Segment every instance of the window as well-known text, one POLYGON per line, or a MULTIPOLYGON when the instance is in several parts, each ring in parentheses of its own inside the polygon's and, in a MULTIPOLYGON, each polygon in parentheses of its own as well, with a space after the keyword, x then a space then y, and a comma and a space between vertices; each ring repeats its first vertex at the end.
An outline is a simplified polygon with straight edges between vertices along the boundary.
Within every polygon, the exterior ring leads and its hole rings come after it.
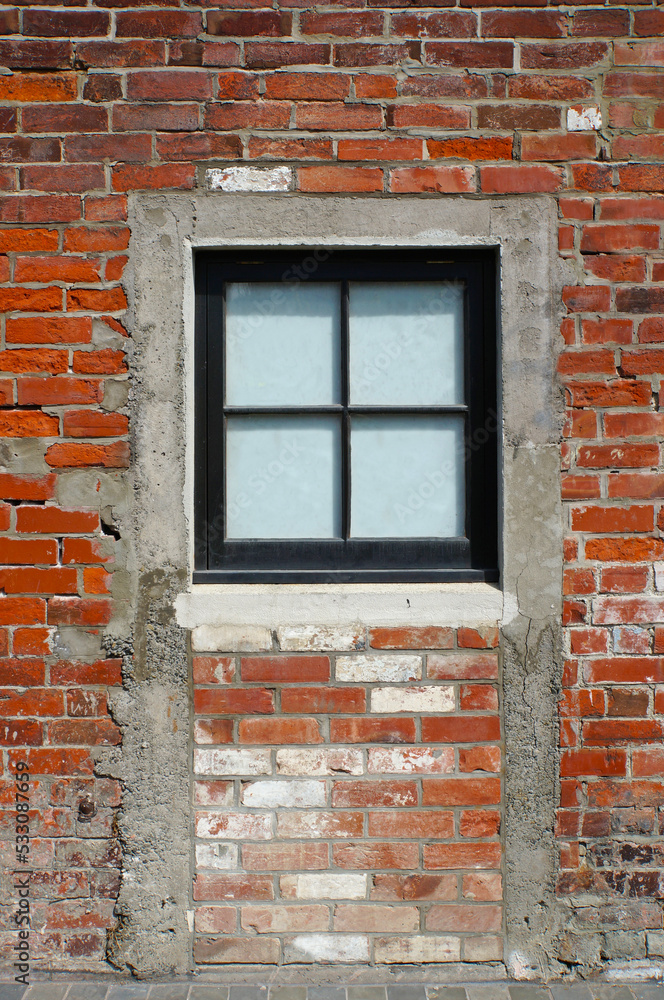
POLYGON ((232 582, 497 580, 496 256, 493 251, 395 250, 318 250, 199 252, 196 258, 196 325, 195 582, 232 582))

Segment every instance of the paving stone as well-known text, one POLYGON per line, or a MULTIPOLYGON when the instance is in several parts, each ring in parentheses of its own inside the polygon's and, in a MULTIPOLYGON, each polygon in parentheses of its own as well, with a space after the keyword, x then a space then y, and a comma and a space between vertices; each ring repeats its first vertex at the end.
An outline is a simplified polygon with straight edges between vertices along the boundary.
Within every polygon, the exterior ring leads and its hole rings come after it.
POLYGON ((28 989, 20 984, 12 983, 0 983, 0 1000, 22 1000, 28 989))
POLYGON ((385 1000, 386 991, 384 986, 350 986, 347 988, 348 1000, 385 1000))
POLYGON ((147 1000, 149 987, 142 985, 124 985, 122 986, 111 986, 107 996, 106 1000, 147 1000))
POLYGON ((41 982, 31 985, 24 996, 24 1000, 63 1000, 68 988, 68 984, 58 984, 41 982))
POLYGON ((412 985, 402 984, 388 987, 388 1000, 426 1000, 426 993, 424 985, 412 985))
POLYGON ((626 986, 617 986, 601 984, 589 984, 589 987, 595 1000, 634 1000, 634 994, 630 988, 626 986))
POLYGON ((643 984, 634 984, 630 987, 636 1000, 664 1000, 664 984, 645 983, 643 984))
POLYGON ((554 1000, 594 1000, 588 986, 584 984, 568 984, 570 985, 549 984, 550 991, 554 1000))
POLYGON ((291 986, 285 985, 283 986, 271 986, 269 992, 270 1000, 307 1000, 307 986, 291 986))
POLYGON ((551 995, 550 991, 547 987, 528 983, 529 984, 521 984, 509 985, 508 988, 512 1000, 551 1000, 551 995))
POLYGON ((332 987, 310 987, 308 990, 308 1000, 346 1000, 346 992, 344 988, 332 987))
POLYGON ((440 987, 427 987, 427 994, 428 1000, 467 1000, 466 989, 462 986, 442 986, 440 987))
POLYGON ((180 983, 178 984, 154 985, 150 988, 149 996, 149 1000, 187 1000, 190 988, 190 983, 180 983))
POLYGON ((190 988, 189 1000, 228 1000, 229 987, 220 985, 219 986, 211 985, 195 985, 190 988))
POLYGON ((66 996, 66 1000, 105 1000, 109 986, 106 984, 96 984, 92 982, 74 982, 69 986, 69 990, 66 996))
POLYGON ((266 1000, 268 994, 268 990, 267 986, 230 986, 230 1000, 266 1000))
POLYGON ((501 983, 492 983, 490 984, 469 984, 466 988, 468 1000, 511 1000, 507 984, 501 983))

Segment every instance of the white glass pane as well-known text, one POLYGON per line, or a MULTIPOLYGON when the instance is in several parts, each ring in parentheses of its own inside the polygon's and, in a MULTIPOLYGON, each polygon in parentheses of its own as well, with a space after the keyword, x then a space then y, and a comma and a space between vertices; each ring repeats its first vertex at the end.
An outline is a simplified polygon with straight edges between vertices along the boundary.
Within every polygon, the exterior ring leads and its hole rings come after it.
POLYGON ((340 419, 334 416, 235 416, 227 419, 226 464, 227 506, 227 538, 327 538, 339 536, 341 520, 340 458, 341 454, 340 419))
POLYGON ((339 402, 340 366, 340 289, 338 283, 301 283, 292 286, 276 283, 229 283, 226 288, 226 402, 230 406, 291 405, 312 405, 339 402))
POLYGON ((460 403, 464 401, 463 318, 463 285, 446 282, 382 283, 350 283, 349 306, 350 398, 352 403, 367 405, 434 405, 460 403))
POLYGON ((452 537, 464 535, 464 463, 463 418, 459 416, 355 416, 351 422, 351 537, 452 537))

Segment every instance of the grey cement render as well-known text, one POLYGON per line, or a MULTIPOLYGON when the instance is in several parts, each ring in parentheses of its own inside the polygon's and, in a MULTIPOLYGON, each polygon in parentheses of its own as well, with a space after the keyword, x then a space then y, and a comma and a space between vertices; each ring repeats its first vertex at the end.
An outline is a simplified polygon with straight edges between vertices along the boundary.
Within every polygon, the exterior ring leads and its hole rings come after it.
MULTIPOLYGON (((559 682, 562 556, 558 453, 561 429, 561 397, 555 380, 561 277, 556 245, 557 215, 555 199, 543 196, 483 200, 456 196, 389 200, 360 196, 247 195, 194 192, 129 195, 131 238, 128 277, 131 388, 129 398, 133 460, 129 473, 109 476, 104 509, 109 532, 119 534, 116 586, 119 610, 104 639, 107 653, 124 657, 124 686, 110 708, 123 733, 123 748, 99 750, 98 773, 119 776, 125 789, 118 830, 125 857, 117 927, 109 938, 107 959, 118 969, 143 976, 183 974, 192 967, 188 912, 192 879, 190 795, 190 692, 187 665, 187 632, 175 622, 175 598, 190 589, 191 401, 190 341, 193 322, 192 251, 198 245, 427 245, 447 247, 477 244, 500 246, 503 458, 504 718, 507 763, 505 781, 506 964, 516 976, 556 974, 555 937, 559 923, 553 889, 555 862, 552 836, 556 789, 556 700, 559 682)), ((73 651, 91 641, 63 628, 58 641, 73 651)), ((296 978, 314 976, 317 970, 300 967, 296 978)), ((452 970, 444 968, 437 973, 446 982, 452 970)))

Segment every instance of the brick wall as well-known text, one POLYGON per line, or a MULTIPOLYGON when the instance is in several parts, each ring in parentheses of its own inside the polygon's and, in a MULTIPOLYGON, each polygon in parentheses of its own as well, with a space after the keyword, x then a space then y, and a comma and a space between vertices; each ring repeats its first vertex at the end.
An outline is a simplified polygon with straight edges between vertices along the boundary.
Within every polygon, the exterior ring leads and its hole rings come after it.
MULTIPOLYGON (((485 196, 539 192, 558 197, 560 253, 568 262, 561 370, 570 411, 561 453, 565 521, 567 661, 561 711, 560 900, 568 921, 557 955, 566 964, 663 955, 661 837, 664 800, 664 600, 660 382, 664 369, 663 138, 664 13, 656 4, 563 5, 515 2, 503 9, 477 3, 346 3, 311 8, 302 0, 261 7, 259 0, 238 0, 222 9, 187 3, 129 10, 110 0, 85 6, 17 4, 0 8, 0 100, 0 302, 4 312, 0 350, 0 555, 0 671, 3 705, 3 850, 11 854, 13 765, 22 758, 31 768, 35 954, 51 966, 101 967, 120 867, 113 815, 119 804, 119 785, 95 773, 95 760, 122 736, 107 713, 107 692, 121 683, 120 661, 106 654, 104 630, 124 599, 121 532, 108 519, 108 496, 128 465, 123 270, 128 260, 127 193, 141 189, 195 188, 214 164, 292 165, 296 191, 485 196)), ((259 870, 267 840, 237 854, 243 885, 262 885, 266 900, 242 900, 240 924, 221 890, 228 873, 197 876, 198 957, 221 956, 223 936, 253 938, 265 961, 275 959, 278 933, 263 935, 278 907, 309 908, 319 930, 357 927, 380 904, 420 943, 446 937, 445 909, 463 905, 476 914, 462 934, 464 951, 484 928, 471 922, 496 907, 494 900, 466 902, 463 866, 436 883, 452 894, 420 914, 421 901, 384 865, 385 902, 373 896, 378 875, 368 863, 365 900, 297 902, 309 878, 365 877, 360 869, 333 863, 322 835, 301 851, 325 867, 259 870)), ((237 741, 275 777, 288 746, 267 752, 275 733, 347 748, 368 767, 378 748, 331 735, 382 725, 389 714, 345 711, 346 702, 317 701, 315 682, 278 681, 276 650, 245 661, 197 662, 198 740, 237 741), (264 714, 244 716, 247 671, 265 671, 264 714)), ((397 781, 415 801, 388 812, 397 826, 411 810, 423 816, 412 886, 426 873, 427 859, 443 852, 426 823, 445 815, 445 844, 464 843, 465 805, 428 804, 424 793, 443 778, 370 771, 370 775, 299 776, 326 796, 322 814, 351 813, 358 860, 370 848, 374 806, 361 790, 382 781, 388 798, 397 781)), ((246 817, 247 774, 222 775, 219 750, 209 778, 197 785, 199 805, 246 817)), ((432 732, 477 713, 465 705, 496 686, 474 677, 441 680, 454 690, 455 712, 433 717, 432 732)), ((379 680, 340 681, 341 657, 393 656, 408 663, 404 652, 352 652, 337 645, 334 687, 371 706, 379 680)), ((430 663, 453 662, 458 653, 442 644, 440 654, 411 650, 425 672, 404 686, 431 687, 430 663)), ((440 744, 417 729, 415 711, 398 718, 410 735, 449 753, 459 738, 440 744)), ((6 955, 13 939, 5 908, 0 941, 6 955)), ((328 668, 327 651, 301 655, 328 668)), ((485 827, 477 843, 496 845, 495 834, 485 827)), ((459 748, 449 775, 463 777, 459 748)))
MULTIPOLYGON (((250 643, 260 654, 194 656, 196 852, 194 957, 199 963, 346 961, 396 963, 500 960, 502 956, 501 793, 501 764, 497 642, 499 629, 399 628, 343 629, 278 628, 275 651, 270 631, 257 628, 250 643)), ((194 646, 211 642, 208 628, 193 632, 194 646)))

